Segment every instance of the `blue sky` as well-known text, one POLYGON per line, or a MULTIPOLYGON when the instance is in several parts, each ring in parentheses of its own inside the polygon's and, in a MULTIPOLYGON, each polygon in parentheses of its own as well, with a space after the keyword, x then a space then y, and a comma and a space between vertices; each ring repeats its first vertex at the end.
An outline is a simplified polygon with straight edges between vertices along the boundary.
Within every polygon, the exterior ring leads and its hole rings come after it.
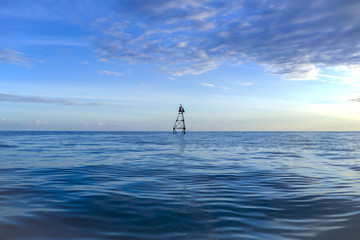
POLYGON ((182 103, 186 111, 185 116, 188 130, 272 130, 332 130, 337 131, 360 130, 360 1, 346 0, 184 0, 61 0, 1 0, 0 8, 0 130, 171 130, 177 114, 178 105, 182 103))

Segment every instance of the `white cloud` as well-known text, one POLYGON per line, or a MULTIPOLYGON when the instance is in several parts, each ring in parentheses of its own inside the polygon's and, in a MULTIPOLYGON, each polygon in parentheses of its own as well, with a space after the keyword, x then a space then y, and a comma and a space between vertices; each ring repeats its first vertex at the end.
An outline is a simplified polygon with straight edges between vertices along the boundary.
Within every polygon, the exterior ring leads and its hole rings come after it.
POLYGON ((250 86, 255 84, 252 82, 236 82, 237 85, 244 86, 250 86))
POLYGON ((346 84, 351 85, 360 86, 360 69, 359 67, 345 66, 341 66, 334 68, 330 68, 330 70, 334 70, 336 73, 336 75, 330 74, 325 74, 321 73, 317 74, 317 77, 319 77, 321 81, 333 83, 338 84, 346 84))
POLYGON ((177 45, 177 47, 184 48, 186 47, 188 43, 186 42, 179 42, 177 45))
POLYGON ((215 87, 215 85, 210 83, 201 83, 202 86, 209 87, 215 87))
POLYGON ((101 74, 112 76, 122 76, 123 74, 119 72, 110 71, 104 70, 99 70, 98 73, 101 74))
POLYGON ((281 75, 284 79, 295 80, 307 80, 316 79, 320 69, 329 67, 344 66, 360 67, 360 44, 356 44, 360 38, 360 16, 358 12, 360 1, 308 0, 297 1, 285 0, 271 0, 267 1, 257 0, 158 0, 154 1, 146 0, 124 0, 119 3, 122 9, 118 17, 103 19, 97 23, 97 28, 103 33, 94 44, 100 58, 108 60, 120 60, 134 63, 139 62, 153 62, 158 64, 159 68, 176 76, 187 74, 200 74, 215 69, 224 62, 254 62, 267 68, 272 73, 281 75), (117 23, 128 21, 119 28, 117 23))

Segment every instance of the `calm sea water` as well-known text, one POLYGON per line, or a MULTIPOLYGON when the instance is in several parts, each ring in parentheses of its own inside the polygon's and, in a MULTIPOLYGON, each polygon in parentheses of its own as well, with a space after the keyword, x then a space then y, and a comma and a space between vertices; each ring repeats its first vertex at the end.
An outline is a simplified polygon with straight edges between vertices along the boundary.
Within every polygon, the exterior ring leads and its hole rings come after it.
POLYGON ((114 239, 318 239, 360 239, 360 132, 189 132, 185 136, 164 132, 0 132, 0 240, 29 239, 34 240, 57 239, 71 240, 114 239))

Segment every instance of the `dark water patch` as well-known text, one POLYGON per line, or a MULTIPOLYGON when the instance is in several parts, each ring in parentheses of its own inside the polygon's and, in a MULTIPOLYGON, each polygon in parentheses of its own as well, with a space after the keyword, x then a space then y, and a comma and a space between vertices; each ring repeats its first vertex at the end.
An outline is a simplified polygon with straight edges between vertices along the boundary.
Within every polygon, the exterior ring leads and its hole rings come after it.
POLYGON ((3 148, 14 148, 18 146, 14 145, 10 145, 0 144, 0 149, 3 148))

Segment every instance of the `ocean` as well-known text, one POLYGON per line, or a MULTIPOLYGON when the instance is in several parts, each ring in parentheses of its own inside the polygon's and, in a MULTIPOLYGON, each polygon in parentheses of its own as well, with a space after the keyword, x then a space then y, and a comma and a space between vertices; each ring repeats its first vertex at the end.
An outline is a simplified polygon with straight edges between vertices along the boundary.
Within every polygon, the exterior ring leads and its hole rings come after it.
POLYGON ((117 239, 121 240, 146 239, 274 239, 278 240, 303 239, 360 239, 360 132, 189 132, 185 135, 174 135, 170 132, 0 132, 0 240, 46 240, 50 239, 73 240, 117 239))

